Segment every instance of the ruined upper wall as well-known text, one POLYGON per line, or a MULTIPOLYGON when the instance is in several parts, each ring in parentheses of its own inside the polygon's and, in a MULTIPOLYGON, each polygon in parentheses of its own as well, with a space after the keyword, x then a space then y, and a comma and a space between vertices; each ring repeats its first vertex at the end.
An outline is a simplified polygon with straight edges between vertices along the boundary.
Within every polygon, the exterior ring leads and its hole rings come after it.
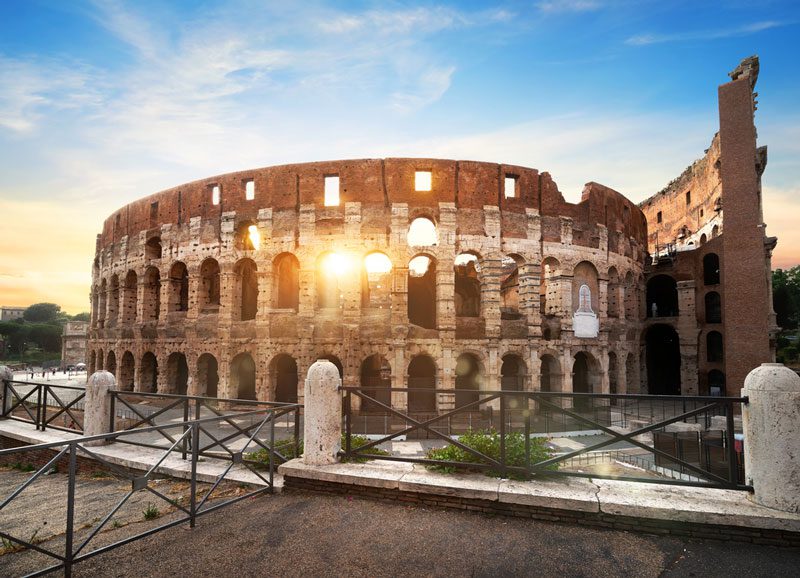
POLYGON ((343 218, 346 202, 357 202, 374 214, 376 224, 385 218, 388 225, 392 203, 407 203, 410 216, 425 215, 437 219, 440 202, 454 203, 464 220, 462 232, 478 235, 480 227, 471 223, 470 213, 482 212, 485 205, 498 206, 505 216, 502 234, 508 237, 525 237, 524 227, 519 226, 513 215, 524 215, 527 209, 535 209, 543 216, 543 230, 548 230, 547 217, 570 217, 578 234, 574 244, 593 246, 599 237, 598 225, 608 226, 608 236, 633 237, 641 246, 645 243, 646 225, 644 216, 636 206, 614 190, 592 183, 588 184, 580 204, 567 203, 548 173, 517 166, 482 162, 433 159, 388 158, 319 162, 276 166, 214 176, 175 187, 136 201, 115 212, 105 221, 99 245, 103 247, 146 230, 157 229, 166 224, 183 225, 195 216, 219 224, 224 213, 235 212, 237 222, 257 220, 259 209, 271 208, 274 212, 299 214, 301 205, 315 205, 330 217, 341 211, 343 218), (338 175, 340 179, 340 203, 338 207, 324 207, 324 176, 338 175), (428 192, 415 191, 414 171, 432 171, 432 190, 428 192), (508 175, 516 178, 516 196, 511 198, 504 197, 504 180, 508 175), (245 200, 245 183, 248 179, 255 182, 255 199, 245 200), (212 203, 211 188, 214 184, 221 187, 221 198, 218 206, 212 203))

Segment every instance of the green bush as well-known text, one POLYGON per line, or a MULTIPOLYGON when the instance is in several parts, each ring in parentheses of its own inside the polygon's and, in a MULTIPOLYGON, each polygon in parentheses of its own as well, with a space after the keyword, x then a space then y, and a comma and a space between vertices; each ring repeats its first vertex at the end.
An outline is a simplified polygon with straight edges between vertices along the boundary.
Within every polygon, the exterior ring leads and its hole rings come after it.
MULTIPOLYGON (((294 439, 288 439, 275 442, 274 450, 288 460, 301 456, 304 450, 303 440, 299 440, 298 447, 299 453, 295 453, 294 439)), ((269 467, 269 451, 263 448, 245 455, 245 459, 255 462, 260 466, 269 467)), ((366 437, 358 435, 351 435, 351 449, 355 450, 362 447, 371 441, 366 437)), ((389 452, 388 452, 375 447, 365 450, 365 453, 374 456, 382 456, 389 455, 389 452)), ((343 462, 350 461, 357 463, 362 463, 371 459, 366 457, 362 458, 360 457, 352 460, 342 460, 343 462)), ((341 443, 342 447, 345 448, 345 434, 342 434, 341 443)))
MULTIPOLYGON (((470 431, 460 436, 458 441, 462 444, 500 462, 500 433, 493 429, 484 430, 470 431)), ((478 464, 485 463, 481 458, 455 445, 451 444, 443 448, 429 450, 426 457, 430 459, 468 464, 478 464)), ((505 439, 506 465, 514 467, 526 467, 525 454, 525 436, 518 432, 506 433, 505 439)), ((530 438, 530 463, 535 464, 550 458, 554 455, 546 445, 546 438, 530 438)), ((453 474, 456 470, 456 466, 450 466, 430 465, 429 469, 453 474)), ((487 475, 497 477, 504 477, 502 473, 494 470, 487 470, 487 475)), ((558 463, 547 467, 548 471, 558 469, 558 463)), ((518 479, 523 477, 513 473, 509 476, 518 479)))

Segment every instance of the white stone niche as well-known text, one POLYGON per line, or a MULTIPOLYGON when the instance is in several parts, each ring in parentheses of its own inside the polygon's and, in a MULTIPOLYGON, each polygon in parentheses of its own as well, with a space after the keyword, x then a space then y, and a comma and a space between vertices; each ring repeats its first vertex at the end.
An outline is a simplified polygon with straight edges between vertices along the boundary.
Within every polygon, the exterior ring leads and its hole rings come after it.
POLYGON ((598 317, 593 311, 591 307, 591 291, 587 284, 582 284, 579 290, 579 306, 573 315, 573 328, 574 336, 578 338, 596 338, 599 333, 599 321, 598 317))

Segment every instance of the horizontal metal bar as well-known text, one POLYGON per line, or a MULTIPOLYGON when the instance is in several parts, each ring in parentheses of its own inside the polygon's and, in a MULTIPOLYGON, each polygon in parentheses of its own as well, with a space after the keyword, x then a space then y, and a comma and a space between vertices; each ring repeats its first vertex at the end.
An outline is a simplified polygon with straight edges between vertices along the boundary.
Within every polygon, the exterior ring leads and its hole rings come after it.
POLYGON ((144 397, 189 400, 196 400, 227 403, 234 403, 242 405, 266 405, 271 408, 274 407, 302 407, 302 404, 285 402, 254 400, 245 400, 233 398, 216 398, 200 396, 193 396, 177 394, 146 392, 114 391, 110 393, 118 398, 125 397, 135 397, 139 396, 144 397))

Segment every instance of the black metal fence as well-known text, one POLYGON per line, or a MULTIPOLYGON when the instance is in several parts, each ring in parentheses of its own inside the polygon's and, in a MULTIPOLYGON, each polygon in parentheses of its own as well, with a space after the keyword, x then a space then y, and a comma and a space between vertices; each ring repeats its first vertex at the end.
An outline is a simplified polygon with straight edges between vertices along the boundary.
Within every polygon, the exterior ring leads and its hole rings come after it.
MULTIPOLYGON (((154 533, 187 522, 193 528, 198 517, 222 507, 265 492, 273 492, 274 467, 284 459, 276 450, 275 425, 280 412, 291 411, 295 408, 260 408, 238 413, 237 417, 255 417, 257 424, 254 428, 242 428, 231 422, 230 416, 220 415, 170 424, 162 424, 66 441, 0 450, 0 460, 14 453, 24 462, 26 453, 52 451, 54 456, 0 503, 0 512, 25 490, 59 463, 66 461, 67 484, 66 493, 66 530, 63 551, 58 551, 32 539, 13 535, 7 527, 0 528, 0 536, 3 540, 45 555, 56 563, 30 574, 36 577, 62 568, 66 577, 70 577, 73 564, 154 533), (109 470, 118 478, 130 481, 130 490, 90 531, 76 527, 75 516, 76 483, 79 457, 90 458, 109 470), (148 492, 176 509, 177 518, 134 535, 91 549, 91 545, 102 529, 106 528, 127 501, 137 492, 148 492), (99 455, 96 448, 87 446, 87 441, 122 442, 155 447, 137 442, 134 438, 143 434, 155 434, 167 437, 171 442, 167 448, 158 448, 163 453, 156 463, 145 472, 132 472, 118 466, 99 455), (190 463, 189 481, 190 493, 188 505, 169 498, 149 484, 167 457, 178 452, 190 463), (252 474, 249 490, 234 497, 212 503, 211 498, 223 482, 231 480, 230 473, 235 470, 252 474), (212 458, 226 464, 222 473, 216 476, 202 496, 198 489, 198 463, 212 458), (224 423, 235 428, 236 445, 230 437, 218 439, 211 433, 214 426, 224 423), (268 458, 267 463, 253 461, 247 452, 263 450, 268 458), (214 439, 212 448, 200 442, 203 437, 214 439)), ((240 476, 235 482, 239 488, 243 482, 240 476)), ((58 498, 51 495, 47 499, 52 501, 58 498)))
POLYGON ((83 401, 85 397, 85 391, 83 387, 10 380, 2 380, 2 388, 4 407, 0 408, 0 417, 33 424, 37 430, 44 431, 49 428, 65 431, 82 433, 84 429, 83 422, 83 401))
MULTIPOLYGON (((454 390, 425 390, 438 398, 440 410, 433 412, 406 411, 381 402, 373 397, 369 388, 343 387, 343 422, 345 441, 342 456, 349 459, 366 457, 369 449, 380 446, 385 450, 391 442, 413 438, 427 438, 458 447, 470 457, 470 463, 433 459, 425 455, 410 455, 407 451, 380 457, 387 460, 416 462, 439 467, 481 469, 524 477, 540 475, 588 477, 727 488, 752 489, 744 483, 740 456, 735 437, 734 418, 747 398, 731 397, 683 397, 619 394, 501 391, 476 391, 474 401, 456 407, 454 390), (688 459, 653 442, 671 424, 709 424, 711 416, 725 416, 725 430, 721 433, 722 451, 714 452, 711 461, 688 459), (588 472, 560 466, 574 462, 577 456, 621 447, 677 468, 687 476, 634 476, 627 473, 588 472), (551 458, 537 460, 531 457, 535 437, 564 437, 580 432, 598 436, 577 449, 553 450, 551 458), (499 446, 496 456, 481 452, 460 442, 458 436, 482 428, 499 433, 499 446), (354 397, 384 409, 383 422, 373 414, 366 416, 352 410, 354 397), (521 460, 517 450, 511 460, 507 448, 510 434, 522 434, 524 454, 521 460), (631 424, 633 409, 637 402, 659 409, 645 420, 646 410, 639 411, 637 424, 631 424), (354 448, 349 439, 358 433, 372 437, 367 444, 354 448)), ((394 388, 392 394, 410 394, 414 389, 394 388)))

